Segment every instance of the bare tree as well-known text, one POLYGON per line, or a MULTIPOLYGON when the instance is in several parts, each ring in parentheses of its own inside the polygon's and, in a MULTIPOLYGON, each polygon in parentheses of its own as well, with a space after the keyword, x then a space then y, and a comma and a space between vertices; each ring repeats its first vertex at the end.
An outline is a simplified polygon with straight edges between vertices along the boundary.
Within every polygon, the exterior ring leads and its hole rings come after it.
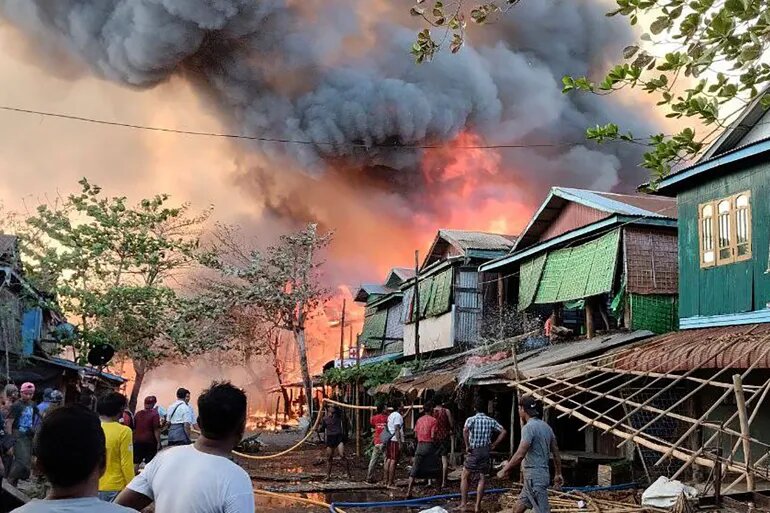
POLYGON ((219 225, 214 234, 214 242, 205 260, 206 264, 220 272, 220 281, 207 285, 220 311, 227 312, 235 330, 244 329, 245 333, 233 335, 234 345, 243 344, 236 352, 248 357, 257 354, 270 356, 280 385, 283 378, 283 370, 278 354, 280 340, 277 333, 281 330, 291 332, 297 345, 308 411, 312 411, 312 385, 307 357, 306 322, 329 299, 329 291, 321 285, 319 273, 323 263, 319 258, 322 251, 332 240, 332 233, 319 234, 316 225, 310 224, 304 230, 281 237, 278 243, 262 251, 245 239, 237 228, 219 225), (254 344, 253 332, 258 329, 267 330, 271 334, 259 338, 259 344, 254 344))

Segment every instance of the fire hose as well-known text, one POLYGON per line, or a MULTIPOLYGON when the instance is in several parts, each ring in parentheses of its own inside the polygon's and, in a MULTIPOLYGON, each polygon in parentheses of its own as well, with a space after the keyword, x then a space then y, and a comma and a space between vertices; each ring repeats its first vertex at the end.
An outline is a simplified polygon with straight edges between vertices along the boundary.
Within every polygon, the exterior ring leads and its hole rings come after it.
MULTIPOLYGON (((314 423, 305 436, 293 446, 285 450, 278 453, 267 455, 253 455, 233 450, 232 453, 242 458, 250 460, 264 460, 276 458, 292 452, 298 448, 311 438, 323 417, 323 404, 327 403, 351 409, 357 409, 376 410, 375 406, 361 406, 351 405, 332 400, 333 399, 323 398, 319 406, 319 410, 316 419, 314 423)), ((421 408, 422 406, 417 405, 406 407, 413 409, 421 408)), ((200 434, 197 430, 196 433, 200 434)))

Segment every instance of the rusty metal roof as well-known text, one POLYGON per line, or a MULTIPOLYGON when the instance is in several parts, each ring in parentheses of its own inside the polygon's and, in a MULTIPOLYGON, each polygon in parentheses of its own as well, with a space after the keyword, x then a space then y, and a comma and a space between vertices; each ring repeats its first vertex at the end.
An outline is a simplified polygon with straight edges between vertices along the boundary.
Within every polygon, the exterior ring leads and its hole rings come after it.
POLYGON ((614 354, 610 363, 612 367, 622 370, 648 371, 661 373, 686 371, 695 368, 705 369, 730 368, 745 369, 757 362, 757 368, 770 369, 770 324, 766 323, 680 331, 655 337, 638 346, 614 354))

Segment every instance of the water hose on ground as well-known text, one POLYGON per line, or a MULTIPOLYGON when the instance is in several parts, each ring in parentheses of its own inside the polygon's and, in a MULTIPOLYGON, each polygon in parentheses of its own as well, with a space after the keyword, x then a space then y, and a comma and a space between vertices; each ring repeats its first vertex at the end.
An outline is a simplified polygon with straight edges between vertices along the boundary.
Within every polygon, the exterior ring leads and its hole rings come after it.
MULTIPOLYGON (((330 504, 324 502, 306 498, 288 495, 271 492, 259 489, 254 489, 254 494, 280 499, 289 502, 298 502, 327 508, 331 508, 330 504)), ((335 513, 346 513, 343 509, 336 509, 335 513)))
MULTIPOLYGON (((462 494, 454 493, 411 499, 391 501, 369 502, 332 502, 329 506, 330 513, 340 513, 342 510, 337 507, 339 506, 355 508, 396 507, 407 507, 420 505, 441 500, 450 500, 460 498, 462 494)), ((635 488, 637 483, 627 483, 618 485, 606 486, 564 487, 562 492, 585 492, 608 491, 616 491, 635 488)), ((486 490, 484 494, 498 494, 515 490, 512 488, 499 488, 495 489, 486 490)), ((475 492, 469 492, 468 496, 473 496, 477 493, 475 492)))

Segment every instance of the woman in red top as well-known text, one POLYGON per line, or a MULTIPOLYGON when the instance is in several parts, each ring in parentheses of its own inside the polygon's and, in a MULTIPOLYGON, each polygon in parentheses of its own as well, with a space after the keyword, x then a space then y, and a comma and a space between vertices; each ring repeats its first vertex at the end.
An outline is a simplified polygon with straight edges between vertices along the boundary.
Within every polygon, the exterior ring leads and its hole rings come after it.
POLYGON ((451 438, 454 427, 454 420, 450 410, 445 407, 446 402, 445 399, 438 399, 433 411, 433 415, 437 422, 435 438, 435 442, 437 449, 442 461, 442 478, 441 487, 445 488, 448 472, 449 455, 451 448, 451 438))
POLYGON ((437 421, 433 416, 433 406, 431 402, 426 402, 424 406, 423 414, 418 420, 414 429, 417 439, 418 444, 415 452, 414 460, 408 483, 407 497, 410 498, 414 482, 416 478, 427 478, 430 484, 431 479, 436 478, 438 474, 438 456, 437 447, 434 442, 436 433, 437 421))

